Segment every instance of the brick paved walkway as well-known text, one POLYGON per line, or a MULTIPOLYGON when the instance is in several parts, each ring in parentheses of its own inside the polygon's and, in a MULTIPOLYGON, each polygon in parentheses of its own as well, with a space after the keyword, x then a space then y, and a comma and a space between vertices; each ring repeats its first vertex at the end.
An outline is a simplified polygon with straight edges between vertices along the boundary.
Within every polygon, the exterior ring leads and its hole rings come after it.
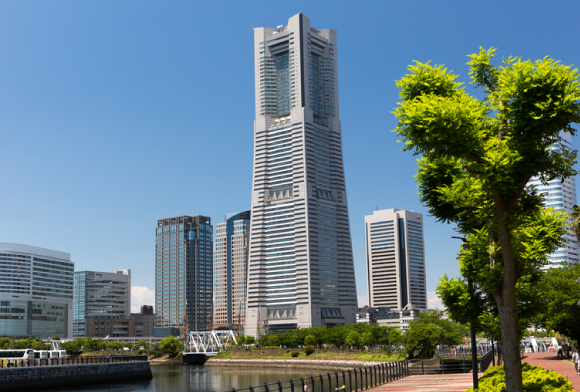
POLYGON ((416 375, 410 376, 379 386, 372 388, 372 392, 393 392, 397 391, 438 392, 444 391, 447 392, 463 392, 472 386, 472 382, 473 378, 471 373, 465 374, 426 375, 416 375))
POLYGON ((572 382, 573 387, 576 391, 580 391, 580 375, 577 375, 574 368, 574 364, 568 360, 557 359, 557 353, 526 353, 527 358, 523 361, 535 366, 540 366, 545 369, 555 371, 555 372, 568 377, 568 381, 572 382))

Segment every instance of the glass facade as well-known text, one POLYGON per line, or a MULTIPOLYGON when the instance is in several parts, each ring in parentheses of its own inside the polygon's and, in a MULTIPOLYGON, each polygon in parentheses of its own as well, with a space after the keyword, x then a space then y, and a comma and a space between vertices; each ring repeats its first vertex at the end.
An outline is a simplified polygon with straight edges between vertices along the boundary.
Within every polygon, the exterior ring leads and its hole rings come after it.
MULTIPOLYGON (((210 327, 213 309, 213 229, 210 217, 198 216, 182 216, 159 220, 156 230, 156 260, 155 264, 156 288, 155 294, 156 300, 156 317, 155 328, 184 328, 187 318, 187 329, 194 331, 204 331, 210 327)), ((168 332, 173 329, 163 329, 168 332)))
POLYGON ((214 327, 223 327, 233 323, 239 326, 242 334, 245 318, 246 298, 247 286, 246 288, 249 235, 250 211, 226 215, 226 221, 217 225, 215 237, 214 264, 214 327))
MULTIPOLYGON (((74 275, 75 292, 74 296, 73 337, 82 337, 89 336, 88 319, 126 319, 130 317, 131 286, 130 270, 120 270, 113 273, 107 272, 85 271, 77 271, 74 275)), ((129 336, 121 334, 117 336, 129 336)))
POLYGON ((70 254, 25 245, 0 243, 0 336, 14 336, 18 338, 37 337, 45 338, 51 336, 69 337, 71 333, 74 264, 70 260, 70 254))
MULTIPOLYGON (((542 184, 539 178, 532 178, 528 184, 537 188, 538 192, 544 195, 544 206, 547 208, 553 208, 556 210, 562 210, 570 214, 577 202, 575 177, 571 177, 563 180, 560 178, 555 178, 547 184, 542 184)), ((552 267, 558 267, 563 261, 580 262, 580 255, 578 243, 575 237, 574 233, 569 233, 565 235, 566 243, 555 251, 549 258, 547 268, 552 267)), ((555 150, 565 149, 572 150, 571 136, 567 133, 561 132, 560 135, 562 139, 560 143, 550 147, 555 150)))
POLYGON ((355 282, 343 163, 338 100, 336 56, 336 31, 330 29, 318 30, 311 27, 309 18, 299 13, 288 20, 288 26, 279 26, 275 29, 264 27, 254 29, 256 104, 254 169, 250 234, 246 333, 255 336, 268 330, 276 331, 322 325, 330 326, 354 322, 357 310, 355 282))

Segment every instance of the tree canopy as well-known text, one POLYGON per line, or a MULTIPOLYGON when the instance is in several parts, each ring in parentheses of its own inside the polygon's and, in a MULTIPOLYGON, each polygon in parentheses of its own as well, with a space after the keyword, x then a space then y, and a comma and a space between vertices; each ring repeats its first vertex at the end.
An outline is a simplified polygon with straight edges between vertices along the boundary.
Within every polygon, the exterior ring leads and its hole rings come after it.
POLYGON ((539 289, 542 293, 539 304, 542 310, 539 316, 540 323, 547 330, 553 330, 574 340, 580 345, 580 306, 577 305, 580 300, 580 284, 576 284, 576 280, 580 277, 580 264, 572 263, 563 263, 561 268, 553 268, 546 271, 539 285, 539 289))
POLYGON ((542 197, 527 183, 536 176, 545 184, 552 180, 565 178, 575 174, 576 152, 565 148, 550 148, 561 140, 561 132, 576 133, 570 124, 580 122, 580 91, 576 70, 548 57, 535 61, 512 57, 504 58, 501 66, 491 64, 496 50, 480 48, 479 52, 469 56, 471 83, 482 89, 483 100, 469 95, 456 75, 443 67, 417 62, 409 67, 410 73, 396 82, 402 101, 394 113, 398 120, 396 131, 405 149, 420 155, 418 179, 420 196, 431 214, 443 222, 456 222, 459 231, 467 236, 468 246, 461 253, 462 260, 473 267, 472 275, 495 300, 498 314, 505 362, 507 389, 514 392, 523 392, 518 335, 519 331, 516 286, 534 284, 536 270, 547 261, 547 256, 560 245, 565 223, 562 214, 542 209, 542 197))

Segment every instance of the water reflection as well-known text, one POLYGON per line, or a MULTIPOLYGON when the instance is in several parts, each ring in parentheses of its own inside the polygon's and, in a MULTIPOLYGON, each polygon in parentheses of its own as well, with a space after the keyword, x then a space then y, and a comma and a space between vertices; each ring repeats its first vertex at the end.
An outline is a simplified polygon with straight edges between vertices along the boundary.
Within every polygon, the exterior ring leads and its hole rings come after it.
POLYGON ((245 388, 250 385, 255 386, 261 384, 298 378, 326 372, 309 369, 305 370, 278 368, 259 368, 233 367, 229 368, 197 366, 188 366, 174 365, 172 366, 152 366, 153 379, 129 381, 65 388, 58 388, 58 391, 69 392, 179 392, 191 391, 200 392, 226 391, 235 388, 245 388))

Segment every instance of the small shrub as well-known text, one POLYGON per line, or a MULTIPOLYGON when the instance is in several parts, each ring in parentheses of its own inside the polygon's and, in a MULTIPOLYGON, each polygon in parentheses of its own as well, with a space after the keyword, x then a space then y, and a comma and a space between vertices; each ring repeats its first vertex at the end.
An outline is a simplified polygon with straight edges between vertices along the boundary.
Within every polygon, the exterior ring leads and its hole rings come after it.
POLYGON ((306 355, 307 356, 312 355, 310 354, 314 353, 314 347, 312 345, 308 345, 304 347, 304 351, 306 355))
POLYGON ((217 353, 214 358, 218 359, 223 358, 230 358, 230 352, 226 351, 221 351, 217 353))
POLYGON ((295 358, 295 357, 299 357, 299 352, 297 351, 292 351, 291 354, 291 356, 295 358))
MULTIPOLYGON (((555 372, 546 370, 540 367, 524 364, 522 367, 523 389, 526 392, 573 392, 574 390, 570 382, 568 382, 566 377, 555 372)), ((505 374, 503 366, 490 367, 485 373, 484 376, 480 378, 478 392, 487 392, 506 391, 505 374)), ((472 387, 465 392, 475 392, 472 387)))

